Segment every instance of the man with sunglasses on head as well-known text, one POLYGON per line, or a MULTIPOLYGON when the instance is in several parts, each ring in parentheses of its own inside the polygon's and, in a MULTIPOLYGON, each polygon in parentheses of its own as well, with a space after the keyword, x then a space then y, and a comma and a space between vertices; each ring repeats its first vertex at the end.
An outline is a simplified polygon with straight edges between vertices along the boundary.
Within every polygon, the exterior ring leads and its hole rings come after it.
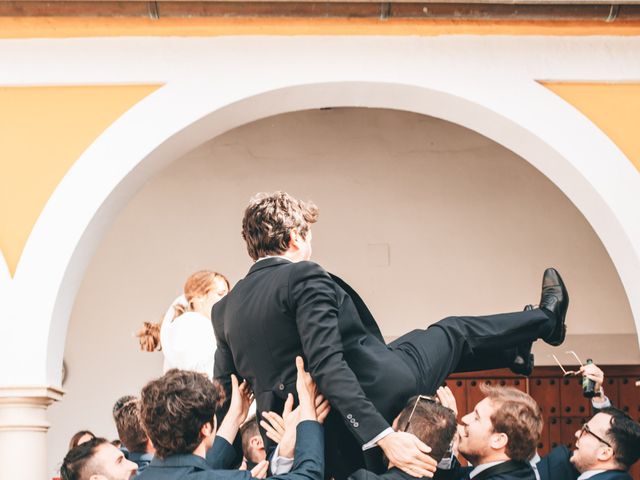
MULTIPOLYGON (((439 387, 436 397, 420 395, 411 398, 398 416, 393 420, 392 427, 396 432, 406 432, 416 436, 420 440, 431 447, 430 455, 437 461, 449 466, 451 459, 451 449, 456 429, 456 405, 452 393, 448 387, 439 387)), ((290 404, 284 411, 282 416, 273 412, 264 412, 264 419, 261 423, 270 438, 279 444, 279 451, 291 451, 296 439, 295 429, 291 428, 287 419, 292 413, 290 404)), ((359 469, 350 476, 348 480, 414 480, 412 476, 405 472, 389 461, 384 467, 385 472, 380 474, 364 469, 359 469)), ((284 473, 288 471, 291 464, 281 457, 277 457, 272 460, 278 465, 279 473, 284 473)))
MULTIPOLYGON (((456 415, 453 410, 443 405, 434 397, 419 395, 410 399, 400 414, 395 419, 392 425, 395 431, 410 433, 432 448, 430 454, 435 461, 440 462, 448 459, 456 429, 456 415)), ((350 476, 348 480, 413 480, 412 476, 401 470, 390 461, 387 466, 385 473, 379 474, 363 469, 358 470, 350 476)))
POLYGON ((575 433, 576 439, 575 448, 572 453, 563 445, 555 448, 537 464, 538 471, 542 480, 633 480, 628 472, 633 465, 640 457, 640 424, 632 419, 625 413, 615 408, 609 407, 600 410, 575 433))

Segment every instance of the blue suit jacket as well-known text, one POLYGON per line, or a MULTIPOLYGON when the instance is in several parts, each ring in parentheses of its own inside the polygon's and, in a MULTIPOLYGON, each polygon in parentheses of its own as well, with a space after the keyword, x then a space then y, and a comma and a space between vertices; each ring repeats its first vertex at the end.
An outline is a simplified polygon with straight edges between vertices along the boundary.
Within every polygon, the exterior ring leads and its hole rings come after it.
MULTIPOLYGON (((555 448, 547 455, 543 457, 537 465, 541 480, 576 480, 580 474, 570 462, 571 453, 566 446, 562 445, 555 448)), ((615 470, 611 470, 593 476, 591 479, 596 480, 632 480, 632 478, 627 472, 615 470)))
MULTIPOLYGON (((211 462, 193 454, 180 454, 161 459, 156 457, 135 480, 251 480, 251 475, 249 471, 215 469, 211 467, 211 462)), ((312 421, 304 421, 298 425, 293 467, 289 473, 272 477, 279 480, 323 480, 324 470, 324 443, 322 426, 318 422, 312 421)), ((226 454, 221 457, 217 456, 215 460, 222 463, 226 454)), ((226 449, 224 443, 231 448, 227 442, 222 442, 221 447, 226 449)), ((226 451, 230 455, 231 451, 226 451)), ((218 440, 217 438, 214 447, 218 440)))
POLYGON ((413 477, 399 469, 395 467, 388 470, 381 474, 377 474, 373 472, 364 469, 360 469, 350 475, 349 480, 417 480, 413 477))

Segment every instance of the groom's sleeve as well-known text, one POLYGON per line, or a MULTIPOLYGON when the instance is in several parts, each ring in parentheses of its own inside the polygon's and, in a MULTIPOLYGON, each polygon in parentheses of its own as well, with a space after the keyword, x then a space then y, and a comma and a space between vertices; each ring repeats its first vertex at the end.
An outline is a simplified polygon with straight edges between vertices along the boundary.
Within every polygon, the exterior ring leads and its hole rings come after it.
POLYGON ((296 263, 292 270, 289 286, 289 298, 290 306, 295 313, 297 326, 310 373, 318 385, 318 389, 329 401, 333 408, 343 416, 345 423, 363 446, 391 427, 364 393, 354 373, 343 358, 343 346, 338 324, 338 303, 335 284, 327 272, 317 264, 305 261, 296 263))
MULTIPOLYGON (((225 395, 225 399, 223 405, 216 412, 217 421, 220 426, 229 408, 231 397, 231 374, 237 374, 232 354, 224 337, 224 329, 221 321, 215 321, 215 315, 216 311, 220 317, 221 312, 214 306, 212 315, 214 330, 216 341, 216 347, 213 376, 223 388, 225 395)), ((238 434, 234 440, 233 444, 236 454, 236 460, 230 463, 234 467, 238 467, 242 460, 242 453, 241 436, 238 434)))

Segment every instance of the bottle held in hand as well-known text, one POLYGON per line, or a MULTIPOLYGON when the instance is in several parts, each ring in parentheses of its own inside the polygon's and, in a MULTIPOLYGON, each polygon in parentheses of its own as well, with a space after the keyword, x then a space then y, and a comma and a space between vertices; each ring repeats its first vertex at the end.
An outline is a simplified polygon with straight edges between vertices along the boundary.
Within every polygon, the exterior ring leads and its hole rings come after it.
MULTIPOLYGON (((596 396, 595 387, 595 381, 590 379, 585 375, 582 378, 582 382, 583 396, 586 398, 592 398, 596 396)), ((588 365, 593 363, 592 359, 587 359, 586 364, 588 365)))

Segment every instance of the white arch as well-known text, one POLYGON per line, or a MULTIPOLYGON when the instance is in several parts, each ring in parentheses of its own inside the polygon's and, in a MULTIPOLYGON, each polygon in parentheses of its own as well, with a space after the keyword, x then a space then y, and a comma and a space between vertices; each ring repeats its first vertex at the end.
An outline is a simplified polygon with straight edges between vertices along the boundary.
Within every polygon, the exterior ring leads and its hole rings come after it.
MULTIPOLYGON (((638 331, 640 327, 640 223, 631 206, 640 204, 640 177, 628 160, 606 136, 581 114, 539 84, 527 78, 519 80, 480 79, 471 87, 465 82, 452 83, 450 78, 437 79, 415 78, 405 84, 363 75, 345 80, 308 83, 294 79, 273 81, 268 85, 230 81, 226 85, 217 84, 214 93, 211 82, 172 82, 145 99, 124 115, 99 137, 68 172, 48 202, 27 242, 13 281, 18 303, 33 304, 27 324, 20 324, 22 341, 14 341, 16 347, 36 360, 0 383, 60 385, 60 370, 68 321, 75 296, 85 269, 101 237, 115 216, 147 179, 170 162, 209 139, 248 122, 280 113, 330 106, 350 106, 399 109, 438 117, 477 131, 520 155, 553 181, 573 202, 591 224, 610 254, 627 293, 638 331), (33 292, 38 292, 38 304, 28 301, 33 292)), ((12 355, 11 349, 0 355, 12 355)))

